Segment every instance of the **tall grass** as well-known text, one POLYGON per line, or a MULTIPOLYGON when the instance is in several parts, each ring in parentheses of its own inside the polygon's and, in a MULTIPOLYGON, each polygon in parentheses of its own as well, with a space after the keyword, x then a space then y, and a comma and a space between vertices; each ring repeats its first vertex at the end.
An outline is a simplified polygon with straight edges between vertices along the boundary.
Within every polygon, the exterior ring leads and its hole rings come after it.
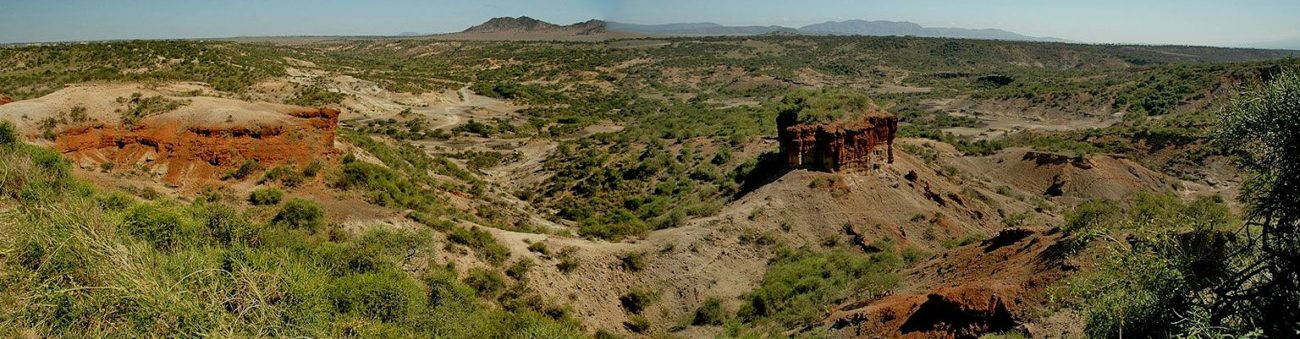
POLYGON ((145 201, 119 193, 98 191, 69 177, 69 164, 51 151, 27 145, 9 143, 0 147, 0 235, 0 325, 0 337, 26 336, 47 337, 440 337, 584 337, 581 325, 566 315, 525 308, 502 308, 493 300, 479 298, 455 273, 432 262, 436 244, 428 231, 402 231, 379 228, 357 237, 330 237, 329 225, 317 225, 310 201, 280 213, 281 222, 247 218, 234 207, 209 202, 145 201), (310 227, 283 219, 303 215, 310 217, 310 227))

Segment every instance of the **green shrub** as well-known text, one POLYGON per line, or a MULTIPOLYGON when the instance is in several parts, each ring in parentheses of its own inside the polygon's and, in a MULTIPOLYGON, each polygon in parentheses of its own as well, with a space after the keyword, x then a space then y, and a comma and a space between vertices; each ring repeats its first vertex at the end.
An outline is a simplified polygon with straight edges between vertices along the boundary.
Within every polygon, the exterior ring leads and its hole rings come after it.
POLYGON ((1084 248, 1089 239, 1125 233, 1129 243, 1099 242, 1101 262, 1092 269, 1079 273, 1067 280, 1066 294, 1077 300, 1087 322, 1086 331, 1089 336, 1104 337, 1122 333, 1127 337, 1178 336, 1190 324, 1185 317, 1201 312, 1194 296, 1225 278, 1228 273, 1228 254, 1233 250, 1235 239, 1232 233, 1239 225, 1227 207, 1214 198, 1202 198, 1188 203, 1173 195, 1138 194, 1125 204, 1102 202, 1084 204, 1067 215, 1065 229, 1073 251, 1084 248))
POLYGON ((124 124, 128 125, 132 125, 147 117, 172 111, 190 103, 188 100, 177 100, 159 96, 141 97, 139 93, 135 93, 132 97, 133 102, 129 110, 123 113, 121 119, 124 124))
POLYGON ((506 275, 518 281, 522 281, 526 280, 526 275, 532 268, 535 264, 530 258, 524 258, 517 261, 506 270, 506 275))
POLYGON ((306 167, 302 170, 302 176, 309 178, 316 177, 324 168, 324 163, 318 160, 312 162, 306 167))
POLYGON ((124 219, 124 229, 132 236, 140 238, 150 243, 156 248, 162 251, 172 251, 200 242, 204 231, 202 226, 192 218, 188 211, 181 207, 168 204, 140 204, 131 209, 124 219))
POLYGON ((958 238, 953 238, 943 241, 941 245, 946 249, 951 249, 966 246, 981 241, 987 237, 981 233, 970 233, 958 238))
POLYGON ((341 104, 340 103, 346 98, 345 94, 328 90, 327 88, 317 85, 311 85, 299 89, 286 103, 293 105, 315 107, 341 104))
POLYGON ((505 287, 505 278, 497 271, 484 268, 472 268, 465 279, 465 283, 474 289, 480 297, 487 299, 494 299, 501 294, 505 287))
POLYGON ((776 259, 772 261, 758 288, 751 292, 739 313, 742 319, 752 322, 770 320, 787 327, 809 323, 823 316, 822 311, 827 306, 837 304, 849 296, 878 296, 893 288, 899 279, 895 270, 901 266, 901 260, 889 252, 867 255, 838 250, 830 252, 815 252, 808 249, 791 250, 782 249, 776 259))
POLYGON ((283 205, 272 221, 278 225, 294 229, 304 230, 308 232, 315 232, 321 229, 325 224, 325 216, 324 211, 319 204, 313 201, 300 198, 294 198, 283 205))
POLYGON ((337 274, 356 273, 363 273, 386 269, 397 269, 420 257, 429 257, 435 254, 433 234, 425 229, 416 231, 403 229, 381 228, 375 228, 366 232, 348 246, 338 248, 338 253, 335 259, 330 260, 337 274))
POLYGON ((529 251, 540 254, 544 256, 550 255, 550 253, 547 243, 539 241, 531 244, 527 248, 529 251))
POLYGON ((621 255, 618 257, 623 268, 634 272, 640 271, 646 267, 646 263, 642 254, 638 252, 629 252, 621 255))
POLYGON ((35 146, 19 143, 0 147, 0 163, 4 164, 5 171, 0 171, 0 197, 16 198, 24 202, 33 203, 39 203, 53 195, 66 194, 72 184, 70 180, 71 166, 58 152, 35 146))
POLYGON ((280 203, 284 195, 282 190, 275 188, 259 188, 250 193, 248 200, 251 204, 260 206, 271 205, 275 205, 280 203))
POLYGON ((931 254, 917 247, 909 245, 903 249, 902 254, 902 258, 905 262, 909 264, 918 262, 929 258, 931 254))
POLYGON ((242 180, 255 171, 259 170, 261 167, 257 161, 249 159, 245 161, 237 168, 223 175, 221 179, 226 180, 233 179, 236 180, 242 180))
POLYGON ((483 258, 489 262, 495 264, 503 264, 510 256, 509 249, 497 242, 490 232, 483 230, 476 226, 468 229, 461 227, 454 230, 448 237, 451 242, 467 246, 473 249, 483 258))
POLYGON ((0 120, 0 146, 5 146, 17 143, 20 141, 16 128, 12 122, 0 120))
POLYGON ((579 229, 579 233, 584 236, 614 241, 620 240, 629 237, 642 235, 649 231, 648 227, 629 211, 621 209, 612 214, 607 214, 603 220, 590 220, 584 224, 579 229))
POLYGON ((691 324, 698 326, 721 325, 727 320, 727 314, 723 308, 721 299, 714 297, 709 297, 697 308, 693 315, 691 324))
POLYGON ((228 246, 238 244, 254 244, 257 233, 255 225, 243 217, 231 205, 211 204, 201 204, 196 219, 203 224, 218 243, 228 246))
POLYGON ((388 273, 376 273, 354 274, 341 277, 334 284, 328 295, 337 311, 341 313, 350 313, 373 319, 392 322, 402 320, 424 308, 427 303, 427 297, 422 288, 402 272, 390 272, 388 273))
POLYGON ((277 181, 287 187, 295 187, 304 181, 304 174, 296 171, 290 166, 278 166, 264 173, 262 178, 259 180, 259 184, 263 184, 277 182, 277 181))
POLYGON ((657 299, 657 293, 648 289, 638 287, 631 290, 618 298, 623 308, 630 313, 639 314, 647 307, 657 299))
POLYGON ((636 314, 629 317, 629 320, 624 323, 624 327, 628 330, 634 333, 644 333, 650 330, 651 324, 648 318, 640 314, 636 314))
POLYGON ((564 247, 557 255, 559 259, 559 263, 557 263, 557 268, 563 273, 570 273, 580 265, 579 259, 576 256, 577 248, 573 247, 564 247))

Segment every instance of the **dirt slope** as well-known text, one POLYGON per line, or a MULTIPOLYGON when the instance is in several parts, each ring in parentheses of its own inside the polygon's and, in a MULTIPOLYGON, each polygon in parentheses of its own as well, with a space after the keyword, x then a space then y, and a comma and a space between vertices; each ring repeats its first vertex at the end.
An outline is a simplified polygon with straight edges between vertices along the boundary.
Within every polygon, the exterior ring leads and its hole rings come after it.
POLYGON ((983 334, 1027 329, 1025 323, 1033 306, 1042 304, 1042 290, 1065 276, 1073 267, 1061 254, 1061 234, 1058 229, 1015 228, 1004 230, 988 240, 957 249, 910 269, 903 280, 908 286, 900 293, 877 300, 866 300, 844 305, 827 317, 824 324, 838 335, 858 337, 952 338, 975 338, 983 334))
POLYGON ((972 173, 986 173, 987 178, 1000 185, 1006 185, 1024 192, 1052 197, 1059 202, 1071 203, 1091 199, 1121 200, 1137 192, 1169 192, 1177 190, 1178 180, 1148 169, 1132 160, 1108 155, 1091 155, 1079 157, 1021 149, 1007 149, 992 156, 965 158, 957 164, 972 173))
MULTIPOLYGON (((900 151, 894 164, 883 164, 877 169, 834 174, 801 170, 789 172, 727 206, 716 216, 693 220, 683 227, 654 231, 639 242, 610 243, 555 235, 542 235, 490 230, 511 249, 514 258, 528 258, 540 264, 528 274, 533 286, 545 295, 570 304, 591 328, 620 331, 631 315, 622 309, 617 298, 636 286, 659 292, 658 300, 642 313, 653 323, 652 333, 665 333, 676 326, 688 324, 691 313, 708 297, 720 297, 731 311, 738 309, 742 296, 756 286, 779 244, 792 247, 809 246, 819 248, 829 240, 847 247, 865 249, 870 243, 885 238, 897 240, 901 246, 911 246, 934 252, 943 251, 942 242, 972 234, 994 234, 1002 227, 1004 215, 1033 211, 1029 204, 980 189, 968 189, 966 194, 981 192, 985 199, 963 196, 963 188, 929 168, 919 160, 900 151), (578 266, 569 273, 559 271, 555 252, 572 246, 578 266), (635 272, 621 268, 619 255, 638 252, 645 258, 646 268, 635 272), (545 242, 552 255, 529 252, 526 247, 535 242, 545 242)), ((687 327, 674 333, 690 337, 715 335, 718 327, 687 327)))

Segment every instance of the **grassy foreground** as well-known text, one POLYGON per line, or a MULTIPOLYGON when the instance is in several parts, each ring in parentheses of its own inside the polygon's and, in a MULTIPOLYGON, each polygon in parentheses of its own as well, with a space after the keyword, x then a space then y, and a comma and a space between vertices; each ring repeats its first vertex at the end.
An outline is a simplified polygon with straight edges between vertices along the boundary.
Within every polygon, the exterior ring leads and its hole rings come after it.
POLYGON ((0 178, 0 265, 0 319, 0 336, 77 337, 250 337, 273 336, 344 337, 583 337, 582 326, 561 309, 530 296, 490 298, 461 280, 454 271, 430 260, 437 246, 430 233, 379 228, 357 237, 325 225, 319 205, 307 200, 293 200, 265 210, 243 209, 218 201, 147 201, 119 192, 104 192, 72 178, 69 164, 53 151, 13 141, 12 126, 0 126, 0 178))

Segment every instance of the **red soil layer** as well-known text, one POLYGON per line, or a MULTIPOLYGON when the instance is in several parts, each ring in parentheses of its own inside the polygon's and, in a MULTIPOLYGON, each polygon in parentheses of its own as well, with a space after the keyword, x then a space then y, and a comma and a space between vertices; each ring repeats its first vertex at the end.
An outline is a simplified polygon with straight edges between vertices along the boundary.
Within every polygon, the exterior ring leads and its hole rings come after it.
POLYGON ((867 168, 871 162, 871 155, 883 143, 886 147, 888 163, 893 163, 893 151, 892 146, 897 129, 898 119, 889 113, 878 112, 866 114, 859 120, 847 122, 837 122, 826 124, 799 124, 795 114, 784 114, 778 118, 778 133, 781 146, 786 154, 790 168, 804 168, 834 172, 852 168, 867 168))
POLYGON ((13 101, 10 97, 4 96, 0 96, 0 105, 9 104, 7 103, 12 103, 13 101))
POLYGON ((186 181, 201 182, 217 178, 226 170, 236 168, 248 160, 254 160, 265 167, 293 164, 303 166, 315 160, 335 154, 334 144, 339 112, 333 109, 321 108, 288 112, 294 119, 288 123, 248 126, 235 123, 185 125, 178 121, 163 119, 147 119, 138 125, 129 127, 103 124, 76 127, 63 130, 55 139, 56 147, 71 158, 113 163, 119 165, 143 164, 156 172, 164 172, 163 181, 176 186, 186 181))
POLYGON ((984 334, 1005 332, 1019 327, 1031 305, 1039 304, 1043 289, 1062 278, 1071 267, 1062 261, 1059 231, 1054 229, 1010 228, 981 243, 960 248, 911 270, 907 279, 925 282, 931 287, 922 292, 891 295, 882 299, 847 305, 827 318, 826 322, 836 334, 859 337, 946 338, 977 338, 984 334))

